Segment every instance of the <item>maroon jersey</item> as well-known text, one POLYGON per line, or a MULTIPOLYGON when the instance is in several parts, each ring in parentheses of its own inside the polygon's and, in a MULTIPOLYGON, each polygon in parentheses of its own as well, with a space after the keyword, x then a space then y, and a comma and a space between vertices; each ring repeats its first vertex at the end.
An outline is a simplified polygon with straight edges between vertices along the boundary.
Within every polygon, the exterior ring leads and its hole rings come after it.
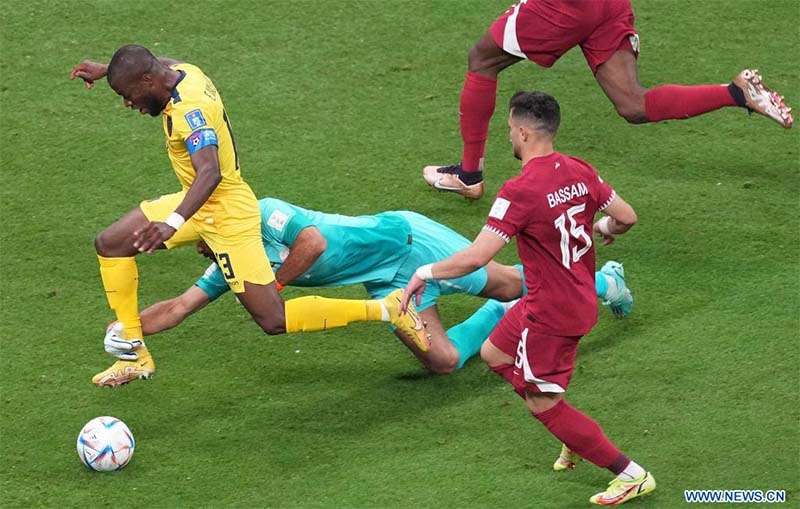
POLYGON ((516 235, 519 256, 523 265, 528 294, 522 299, 531 330, 541 333, 563 336, 581 336, 588 333, 597 320, 597 308, 595 284, 595 257, 592 239, 592 227, 595 214, 609 205, 615 196, 613 189, 601 179, 594 168, 582 160, 555 152, 547 156, 532 159, 522 169, 521 175, 506 182, 499 192, 490 212, 484 229, 496 233, 507 242, 516 235))

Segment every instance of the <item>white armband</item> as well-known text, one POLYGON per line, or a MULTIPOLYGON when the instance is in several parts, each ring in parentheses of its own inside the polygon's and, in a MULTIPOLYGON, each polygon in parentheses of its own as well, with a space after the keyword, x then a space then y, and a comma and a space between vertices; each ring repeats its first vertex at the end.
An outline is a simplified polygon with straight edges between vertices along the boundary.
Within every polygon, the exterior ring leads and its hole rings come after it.
POLYGON ((186 221, 184 217, 182 217, 179 213, 174 212, 169 215, 165 221, 165 223, 177 231, 186 221))
POLYGON ((597 223, 598 229, 603 235, 610 236, 614 235, 610 230, 608 224, 611 218, 608 216, 603 216, 597 223))
POLYGON ((415 275, 421 279, 425 281, 429 280, 433 278, 432 272, 432 268, 433 264, 427 264, 422 266, 421 266, 416 270, 415 275))

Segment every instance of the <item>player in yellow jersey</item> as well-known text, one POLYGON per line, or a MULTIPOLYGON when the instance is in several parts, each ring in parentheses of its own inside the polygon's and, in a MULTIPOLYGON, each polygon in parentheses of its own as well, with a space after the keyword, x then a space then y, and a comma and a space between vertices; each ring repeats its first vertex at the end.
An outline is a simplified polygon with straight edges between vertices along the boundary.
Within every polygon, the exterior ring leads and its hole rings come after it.
POLYGON ((85 60, 72 69, 71 78, 82 78, 89 89, 96 80, 106 77, 111 88, 122 97, 125 106, 155 117, 162 115, 169 159, 182 187, 181 191, 143 202, 97 236, 95 242, 103 283, 110 306, 125 329, 121 335, 138 353, 136 360, 121 360, 92 379, 96 385, 119 385, 138 378, 148 378, 155 370, 154 362, 144 343, 138 308, 138 273, 134 255, 194 243, 201 239, 212 249, 228 285, 261 328, 268 334, 329 329, 355 321, 391 321, 424 351, 428 350, 429 338, 419 316, 398 316, 399 295, 391 294, 384 299, 367 301, 305 297, 284 303, 276 287, 275 279, 261 241, 261 218, 258 203, 248 184, 242 179, 231 125, 220 96, 211 80, 196 66, 169 59, 157 58, 143 46, 129 45, 118 48, 108 65, 85 60))

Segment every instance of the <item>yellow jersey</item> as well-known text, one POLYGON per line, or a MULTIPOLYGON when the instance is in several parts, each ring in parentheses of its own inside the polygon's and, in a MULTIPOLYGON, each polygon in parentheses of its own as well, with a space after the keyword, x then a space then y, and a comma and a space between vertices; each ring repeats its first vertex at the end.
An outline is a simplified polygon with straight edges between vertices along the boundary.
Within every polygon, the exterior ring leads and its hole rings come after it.
POLYGON ((191 186, 196 174, 191 161, 191 154, 209 145, 217 145, 222 180, 204 205, 198 210, 193 219, 204 224, 204 229, 215 230, 221 233, 236 233, 226 228, 226 224, 236 230, 236 222, 258 216, 259 210, 255 195, 240 174, 238 155, 230 122, 220 96, 211 80, 196 66, 186 63, 174 64, 171 68, 182 74, 173 88, 171 99, 163 111, 163 125, 169 159, 184 192, 191 186))

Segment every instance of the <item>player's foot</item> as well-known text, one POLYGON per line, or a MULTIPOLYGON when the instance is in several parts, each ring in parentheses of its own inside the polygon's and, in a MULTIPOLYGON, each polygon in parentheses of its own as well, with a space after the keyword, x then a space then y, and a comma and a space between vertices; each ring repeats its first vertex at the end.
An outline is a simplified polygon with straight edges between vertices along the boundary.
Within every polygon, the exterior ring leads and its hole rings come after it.
POLYGON ((399 309, 403 294, 403 290, 397 289, 385 297, 383 301, 386 310, 389 314, 390 321, 402 332, 411 339, 422 352, 428 352, 430 348, 431 337, 426 328, 426 324, 422 320, 412 302, 409 302, 406 312, 400 316, 399 309))
POLYGON ((600 270, 601 273, 614 279, 617 287, 617 291, 615 295, 603 301, 603 304, 609 307, 615 316, 621 318, 630 314, 633 304, 633 298, 629 289, 626 285, 623 265, 615 261, 607 261, 600 270))
POLYGON ((784 128, 791 128, 794 120, 791 114, 791 109, 785 103, 782 96, 766 87, 763 83, 762 78, 757 69, 745 69, 734 78, 733 83, 743 91, 747 109, 772 119, 784 128))
POLYGON ((125 384, 138 379, 149 379, 153 374, 155 370, 155 364, 151 356, 148 352, 146 355, 140 355, 139 359, 132 361, 118 360, 110 367, 94 376, 91 382, 100 387, 108 386, 113 387, 125 384))
POLYGON ((637 497, 649 494, 656 488, 656 483, 653 477, 649 472, 645 472, 643 475, 630 481, 624 481, 616 478, 609 483, 609 487, 604 492, 596 494, 590 498, 590 502, 600 505, 618 505, 637 497))
POLYGON ((477 181, 469 183, 465 182, 470 180, 469 172, 465 172, 459 164, 447 166, 427 166, 423 168, 423 177, 428 184, 437 190, 453 192, 461 195, 467 198, 476 200, 481 198, 484 193, 484 183, 481 175, 477 181))
POLYGON ((562 449, 560 454, 553 466, 553 470, 558 472, 570 469, 574 469, 577 463, 582 460, 582 457, 572 451, 564 444, 562 444, 562 449))

